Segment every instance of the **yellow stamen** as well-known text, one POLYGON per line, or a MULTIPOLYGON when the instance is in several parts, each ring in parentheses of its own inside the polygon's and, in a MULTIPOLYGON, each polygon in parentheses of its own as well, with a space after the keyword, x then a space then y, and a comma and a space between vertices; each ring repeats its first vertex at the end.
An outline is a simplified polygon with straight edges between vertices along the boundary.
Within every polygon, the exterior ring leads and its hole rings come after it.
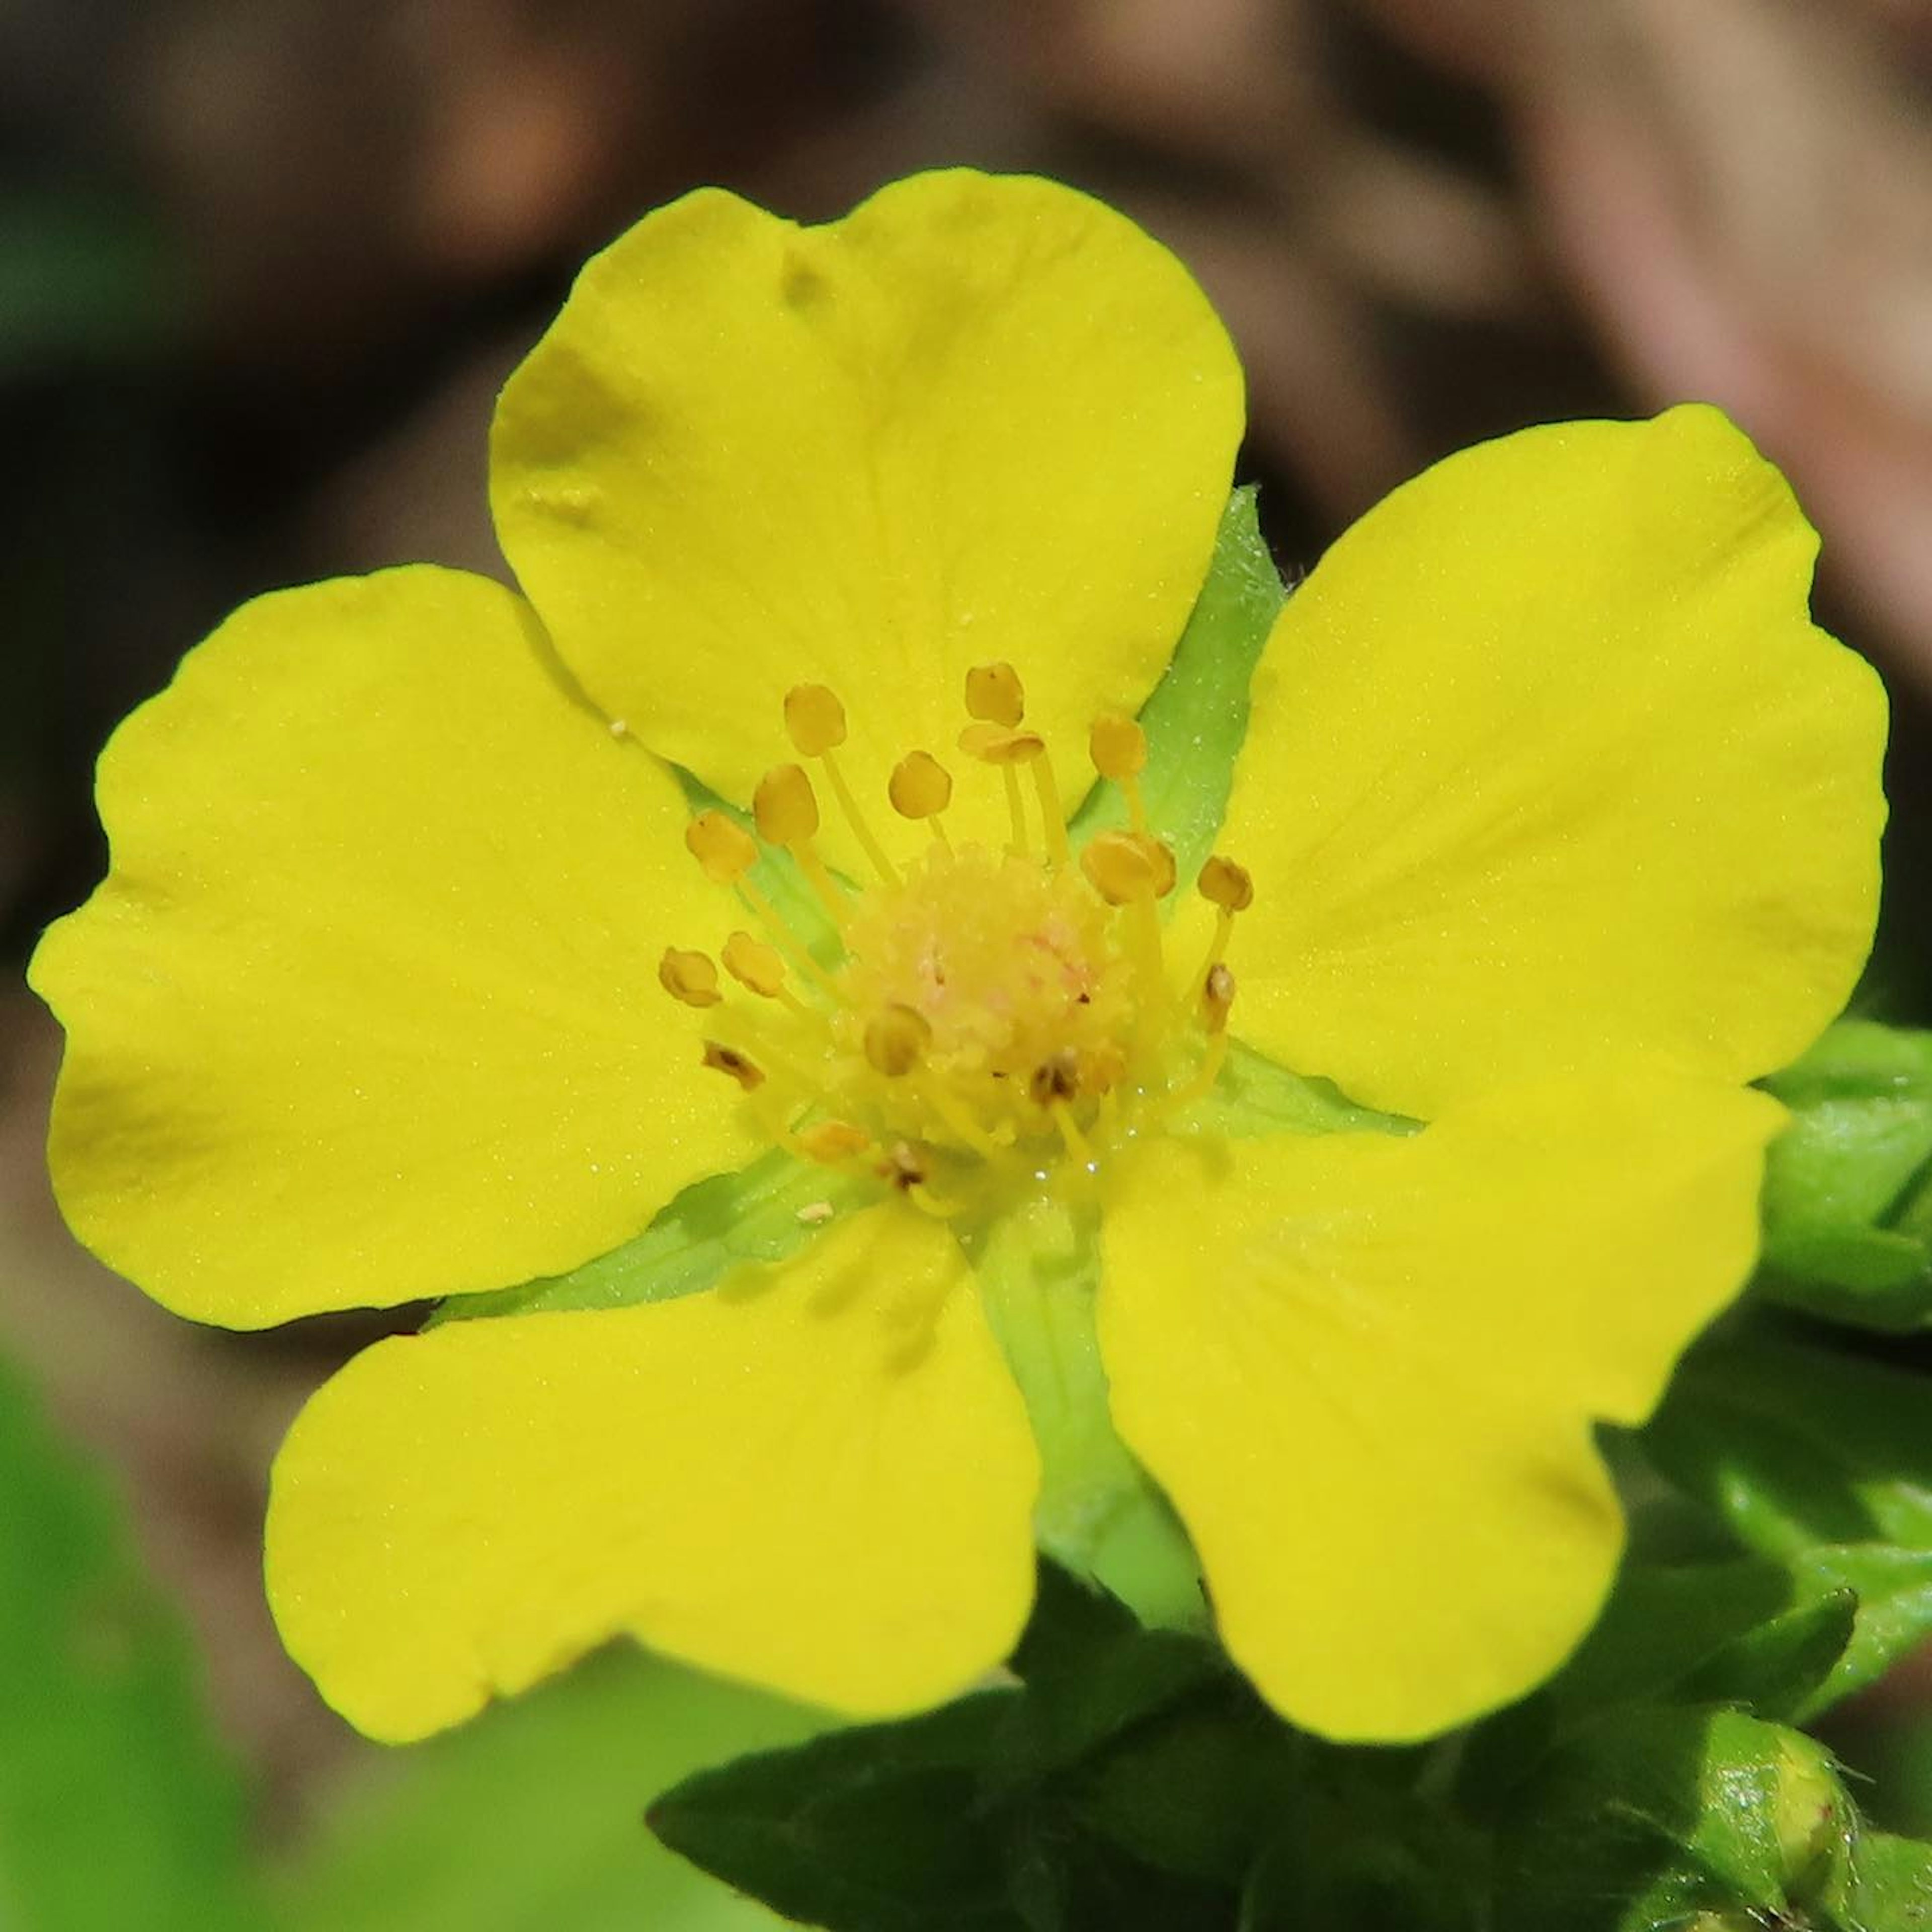
POLYGON ((836 1003, 842 1004, 842 996, 836 980, 817 960, 802 938, 793 930, 769 898, 746 875, 736 880, 737 889, 743 900, 765 928, 772 940, 791 960, 801 972, 836 1003))
POLYGON ((749 1094, 763 1084, 766 1077, 764 1071, 743 1054, 718 1042, 708 1039, 704 1042, 703 1064, 706 1068, 724 1072, 736 1081, 743 1091, 749 1094))
POLYGON ((740 984, 760 997, 777 1000, 801 1014, 807 1010, 787 985, 784 958, 776 949, 742 930, 731 933, 720 954, 725 970, 740 984))
POLYGON ((965 705, 970 716, 1010 728, 1020 724, 1024 713, 1024 689, 1017 673, 1010 662, 996 662, 972 667, 967 673, 965 682, 965 705))
POLYGON ((1049 1110, 1069 1154, 1083 1166, 1091 1164, 1094 1150, 1074 1119, 1068 1102, 1056 1099, 1051 1104, 1049 1110))
POLYGON ((1090 730, 1090 754, 1100 774, 1120 786, 1127 802, 1132 827, 1135 832, 1145 835, 1149 828, 1143 793, 1139 781, 1147 761, 1148 749, 1144 732, 1137 722, 1119 713, 1105 713, 1096 718, 1090 730))
POLYGON ((790 848, 810 841, 819 830, 820 819, 816 799, 806 772, 796 764, 778 766, 766 773, 754 790, 752 802, 753 816, 760 836, 770 844, 790 848))
POLYGON ((793 1137, 796 1148, 803 1156, 821 1165, 837 1165, 864 1154, 872 1145, 871 1137, 862 1129, 841 1120, 826 1120, 802 1129, 793 1137))
POLYGON ((1223 958, 1237 914, 1252 904, 1254 892, 1251 876, 1239 864, 1216 854, 1204 863, 1196 884, 1202 896, 1217 908, 1216 926, 1206 957, 1196 976, 1195 984, 1204 986, 1210 974, 1223 958))
POLYGON ((836 924, 843 928, 849 917, 849 904, 818 854, 813 841, 820 824, 818 804, 808 776, 799 765, 788 764, 772 768, 758 783, 753 796, 753 816, 761 837, 790 853, 836 924))
POLYGON ((842 702, 829 688, 819 685, 799 685, 788 691, 783 702, 784 719, 788 736, 796 750, 804 757, 820 758, 844 745, 848 734, 847 717, 842 702))
POLYGON ((1218 963, 1211 967, 1206 975, 1199 1002, 1202 1025, 1210 1035, 1219 1036, 1225 1032, 1236 990, 1234 976, 1226 964, 1218 963))
POLYGON ((1215 1087, 1225 1063, 1228 1048, 1229 1036, 1225 1030, 1210 1035, 1204 1056, 1194 1075, 1182 1087, 1172 1090, 1158 1102, 1157 1115, 1163 1116, 1204 1097, 1215 1087))
POLYGON ((820 760, 841 810, 856 838, 882 880, 898 884, 898 872, 872 832, 839 766, 834 753, 847 742, 848 721, 842 703, 827 686, 800 684, 788 691, 783 704, 786 730, 795 748, 803 755, 820 760))
POLYGON ((888 782, 888 796, 894 810, 903 817, 916 822, 922 820, 928 823, 935 840, 944 850, 952 850, 941 816, 952 799, 952 779, 944 767, 924 751, 915 750, 901 760, 893 770, 888 782))
POLYGON ((1036 1066, 1028 1082, 1029 1094, 1036 1104, 1048 1109, 1056 1102, 1072 1099, 1079 1091, 1079 1066, 1077 1058, 1071 1051, 1062 1050, 1036 1066))
POLYGON ((901 882, 898 872, 874 833, 832 752, 829 749, 820 754, 820 761, 850 829, 876 872, 886 883, 896 885, 901 882))
POLYGON ((1211 856, 1202 867, 1197 881, 1197 890, 1210 903, 1230 914, 1245 910, 1253 902, 1252 878, 1244 867, 1220 854, 1211 856))
POLYGON ((963 1212, 964 1203, 934 1193, 922 1181, 907 1184, 904 1190, 916 1206, 928 1215, 938 1220, 951 1220, 963 1212))
POLYGON ((1064 811, 1050 756, 1042 742, 1039 752, 1030 761, 1041 813, 1044 837, 1049 860, 1056 866, 1064 866, 1070 861, 1070 851, 1064 811))
POLYGON ((1082 849, 1080 868, 1100 896, 1109 904, 1122 907, 1142 898, 1151 902, 1156 896, 1162 871, 1154 848, 1158 843, 1134 832, 1108 831, 1099 833, 1082 849))
POLYGON ((862 1040, 866 1060, 874 1069, 890 1078, 902 1078, 918 1066, 932 1041, 932 1027, 922 1016, 909 1006, 897 1004, 887 1006, 867 1024, 862 1040))
POLYGON ((668 947, 659 964, 658 975, 661 985, 674 998, 694 1008, 706 1008, 718 1004, 722 998, 716 964, 702 952, 668 947))
POLYGON ((920 1078, 918 1089, 921 1100, 959 1142, 989 1159, 1002 1159, 1008 1154, 1009 1146, 981 1126, 964 1106, 945 1088, 942 1077, 928 1075, 920 1078))
POLYGON ((722 812, 710 808, 694 816, 684 833, 687 848, 712 883, 727 885, 738 883, 758 859, 756 842, 740 826, 722 812))

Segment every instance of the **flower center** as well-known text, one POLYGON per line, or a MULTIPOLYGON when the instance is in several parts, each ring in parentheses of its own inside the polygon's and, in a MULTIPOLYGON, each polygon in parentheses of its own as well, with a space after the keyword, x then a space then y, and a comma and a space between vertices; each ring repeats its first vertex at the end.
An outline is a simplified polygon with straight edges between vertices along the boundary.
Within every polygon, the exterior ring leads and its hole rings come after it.
POLYGON ((1011 836, 1003 849, 952 842, 944 823, 953 780, 937 758, 916 750, 894 767, 886 791, 896 814, 927 829, 927 848, 909 862, 896 863, 868 822, 838 761, 847 730, 843 705, 823 686, 798 686, 785 699, 785 724, 796 750, 814 762, 878 878, 861 890, 837 878, 818 853, 818 793, 801 764, 776 766, 756 788, 752 811, 758 838, 722 812, 700 813, 686 842, 710 878, 736 893, 766 932, 734 931, 718 957, 746 998, 728 999, 710 956, 671 948, 659 965, 665 991, 692 1007, 718 1010, 704 1062, 736 1082, 770 1137, 803 1159, 868 1170, 937 1214, 968 1212, 1002 1184, 1094 1173, 1110 1150, 1207 1092, 1220 1072, 1234 982, 1222 958, 1234 918, 1252 897, 1247 874, 1228 859, 1210 857, 1196 883, 1218 915, 1208 952, 1177 979, 1168 963, 1160 905, 1176 884, 1173 853, 1150 829, 1139 784, 1147 742, 1134 722, 1110 713, 1094 722, 1090 742, 1096 769, 1125 794, 1130 830, 1100 832, 1073 855, 1046 745, 1024 727, 1024 692, 1012 666, 997 663, 968 673, 962 752, 1004 784, 1011 836), (828 916, 818 950, 760 884, 760 842, 788 855, 828 916))

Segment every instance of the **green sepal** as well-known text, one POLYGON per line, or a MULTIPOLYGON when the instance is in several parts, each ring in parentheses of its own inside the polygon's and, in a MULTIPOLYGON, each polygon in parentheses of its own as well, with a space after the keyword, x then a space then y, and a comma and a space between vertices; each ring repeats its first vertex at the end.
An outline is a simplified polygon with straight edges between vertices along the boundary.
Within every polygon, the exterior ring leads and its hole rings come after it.
POLYGON ((1356 1106, 1328 1078, 1297 1075, 1239 1041, 1232 1041, 1215 1088, 1173 1123, 1176 1131, 1198 1132, 1236 1138, 1256 1138, 1281 1132, 1312 1134, 1359 1131, 1408 1136, 1420 1130, 1420 1122, 1356 1106))
POLYGON ((1731 1709, 1642 1707, 1619 1710, 1574 1735, 1538 1766, 1532 1800, 1502 1822, 1493 1879, 1497 1932, 1676 1932, 1706 1913, 1715 1924, 1796 1922, 1858 1932, 1834 1908, 1848 1882, 1856 1818, 1828 1753, 1802 1734, 1731 1709))
POLYGON ((1932 1033, 1904 1031, 1866 1021, 1844 1021, 1834 1026, 1796 1064, 1763 1083, 1794 1116, 1767 1156, 1764 1196, 1763 1272, 1758 1291, 1772 1300, 1820 1316, 1885 1331, 1908 1332, 1932 1322, 1932 1203, 1925 1184, 1932 1160, 1932 1033))
POLYGON ((562 1276, 540 1280, 518 1288, 451 1298, 434 1310, 428 1324, 479 1317, 610 1309, 670 1299, 710 1288, 740 1264, 780 1262, 800 1250, 818 1230, 816 1220, 800 1220, 800 1213, 824 1202, 842 1211, 862 1206, 877 1189, 774 1150, 736 1172, 712 1176, 686 1189, 634 1240, 562 1276))
MULTIPOLYGON (((1252 674, 1287 594, 1259 531, 1256 487, 1245 486, 1234 491, 1223 513, 1208 574, 1166 670, 1138 714, 1148 744, 1148 763, 1140 781, 1150 824, 1174 852, 1178 874, 1184 886, 1191 881, 1213 849, 1231 789, 1234 760, 1246 734, 1252 674)), ((1099 832, 1126 824, 1126 803, 1116 785, 1097 782, 1069 822, 1076 846, 1099 832)))
POLYGON ((218 1746, 202 1705, 188 1634, 138 1567, 120 1511, 94 1476, 72 1461, 13 1372, 0 1366, 0 1924, 32 1932, 97 1932, 124 1927, 146 1932, 258 1932, 266 1919, 247 1874, 248 1822, 238 1772, 218 1746))
POLYGON ((1204 1621, 1204 1604, 1192 1546, 1168 1505, 1122 1442, 1113 1427, 1095 1322, 1100 1267, 1096 1221, 1092 1210, 1044 1196, 1015 1205, 969 1237, 968 1249, 986 1315, 1026 1404, 1042 1468, 1034 1524, 1040 1547, 1060 1563, 1106 1586, 1149 1623, 1183 1626, 1204 1621))

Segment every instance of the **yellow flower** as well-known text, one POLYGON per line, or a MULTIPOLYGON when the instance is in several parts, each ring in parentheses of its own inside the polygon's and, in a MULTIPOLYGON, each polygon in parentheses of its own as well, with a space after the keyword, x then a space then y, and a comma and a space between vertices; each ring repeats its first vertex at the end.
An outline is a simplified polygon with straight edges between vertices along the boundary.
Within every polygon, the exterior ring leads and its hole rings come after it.
POLYGON ((1098 1214, 1097 1323, 1114 1426, 1185 1520, 1233 1655, 1288 1717, 1345 1738, 1414 1737, 1504 1701, 1556 1664, 1592 1619, 1618 1559, 1622 1525, 1590 1431, 1647 1414, 1677 1353, 1750 1266, 1761 1151, 1780 1111, 1738 1084, 1794 1055, 1843 1004, 1868 943, 1876 893, 1882 700, 1870 672, 1808 621, 1813 538, 1780 480, 1714 411, 1532 430, 1449 460, 1345 535, 1286 606, 1264 648, 1220 846, 1192 892, 1140 797, 1135 725, 1207 571, 1242 422, 1239 371, 1219 324, 1180 267, 1120 218, 1052 184, 950 172, 890 187, 839 224, 805 230, 709 190, 653 214, 596 260, 501 400, 493 442, 496 526, 524 592, 425 566, 272 595, 241 610, 113 739, 99 776, 110 875, 43 944, 34 980, 70 1029, 50 1155, 66 1213, 89 1245, 175 1310, 231 1325, 511 1288, 620 1251, 680 1190, 748 1161, 796 1253, 707 1280, 667 1222, 650 1300, 440 1324, 368 1349, 312 1401, 279 1460, 267 1536, 270 1592, 290 1649, 356 1724, 398 1739, 446 1726, 614 1635, 856 1713, 903 1711, 955 1693, 1006 1653, 1028 1607, 1040 1456, 975 1270, 1042 1210, 1098 1214), (1264 1133, 1214 1125, 1231 1024, 1245 1044, 1422 1131, 1264 1133), (1126 826, 1070 852, 1060 814, 1100 771, 1126 796, 1126 826), (756 815, 692 812, 671 765, 756 815))

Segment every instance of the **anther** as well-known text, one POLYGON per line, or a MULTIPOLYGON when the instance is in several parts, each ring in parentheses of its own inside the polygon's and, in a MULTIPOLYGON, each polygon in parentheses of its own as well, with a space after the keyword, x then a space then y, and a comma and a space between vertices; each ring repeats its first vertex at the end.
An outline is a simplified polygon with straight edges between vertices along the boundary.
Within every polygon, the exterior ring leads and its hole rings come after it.
POLYGON ((755 842, 742 827, 722 812, 712 808, 699 813, 688 825, 685 835, 686 846, 712 882, 728 886, 739 881, 755 862, 758 855, 755 842))
POLYGON ((1064 1048, 1036 1066, 1030 1078, 1028 1085, 1029 1095, 1035 1104, 1044 1108, 1075 1098, 1079 1090, 1079 1062, 1072 1051, 1064 1048))
POLYGON ((1108 712, 1096 717, 1090 729, 1090 754, 1099 773, 1120 786, 1128 803, 1131 824, 1135 832, 1145 835, 1148 828, 1148 816, 1139 780, 1147 761, 1148 746, 1144 732, 1137 722, 1118 712, 1108 712))
POLYGON ((913 1008, 901 1004, 890 1005, 867 1023, 863 1036, 863 1049, 868 1064, 889 1078, 898 1078, 912 1072, 918 1066, 931 1042, 932 1028, 924 1017, 913 1008))
POLYGON ((791 855, 836 924, 842 928, 848 916, 848 907, 812 844, 820 824, 818 806, 808 778, 801 766, 787 764, 774 768, 760 780, 753 795, 753 816, 760 836, 770 843, 785 848, 791 855))
POLYGON ((1146 766, 1148 749, 1145 733, 1137 722, 1120 713, 1108 712, 1096 718, 1090 729, 1090 755, 1097 772, 1102 777, 1120 784, 1138 776, 1146 766))
POLYGON ((1200 1004, 1203 1027, 1211 1035, 1219 1035, 1225 1032, 1236 990, 1234 976, 1226 964, 1217 962, 1209 968, 1203 983, 1200 1004))
POLYGON ((753 816, 760 835, 770 843, 790 848, 804 844, 816 836, 820 822, 817 801, 806 772, 795 764, 773 767, 758 783, 753 796, 753 816))
POLYGON ((1234 862, 1218 854, 1210 856, 1201 869, 1196 886, 1202 896, 1228 914, 1234 914, 1246 910, 1252 902, 1253 888, 1251 874, 1234 862))
POLYGON ((662 988, 674 998, 690 1006, 700 1009, 716 1005, 722 1000, 716 966, 710 958, 700 952, 673 947, 666 949, 659 964, 658 978, 662 988))
POLYGON ((886 1151, 885 1160, 880 1168, 880 1178, 890 1180, 903 1190, 908 1191, 922 1184, 926 1178, 927 1166, 920 1151, 904 1140, 895 1142, 886 1151))
POLYGON ((786 973, 782 957, 776 950, 741 930, 731 933, 722 950, 721 957, 725 970, 740 984, 760 997, 776 999, 784 996, 786 973))
POLYGON ((788 734, 795 748, 804 757, 820 757, 844 744, 848 734, 846 713, 838 698, 826 687, 818 685, 799 685, 788 692, 783 702, 784 719, 788 734))
POLYGON ((765 1076, 763 1071, 743 1054, 720 1042, 707 1040, 704 1043, 703 1064, 705 1067, 725 1073, 736 1081, 742 1090, 749 1094, 764 1084, 765 1076))
POLYGON ((834 754, 848 739, 848 720, 842 703, 829 688, 816 684, 793 686, 784 700, 784 723, 793 745, 802 755, 819 760, 842 814, 866 856, 883 880, 897 885, 899 874, 868 826, 834 754))
POLYGON ((970 716, 1010 729, 1020 724, 1024 713, 1024 691, 1019 676, 1010 663, 998 662, 974 666, 967 671, 965 682, 965 705, 970 716))
POLYGON ((1082 871, 1100 896, 1109 904, 1118 906, 1163 896, 1174 883, 1174 862, 1171 852, 1157 840, 1131 832, 1108 831, 1097 834, 1082 850, 1080 862, 1082 871))
POLYGON ((953 781, 944 767, 924 751, 916 750, 902 759, 892 772, 888 783, 888 797, 894 810, 908 820, 929 821, 936 839, 944 846, 948 844, 940 817, 951 801, 953 781))
POLYGON ((871 1137, 862 1130, 844 1120, 830 1120, 817 1123, 800 1131, 796 1137, 798 1149, 808 1158, 822 1165, 835 1165, 863 1154, 872 1144, 871 1137))

